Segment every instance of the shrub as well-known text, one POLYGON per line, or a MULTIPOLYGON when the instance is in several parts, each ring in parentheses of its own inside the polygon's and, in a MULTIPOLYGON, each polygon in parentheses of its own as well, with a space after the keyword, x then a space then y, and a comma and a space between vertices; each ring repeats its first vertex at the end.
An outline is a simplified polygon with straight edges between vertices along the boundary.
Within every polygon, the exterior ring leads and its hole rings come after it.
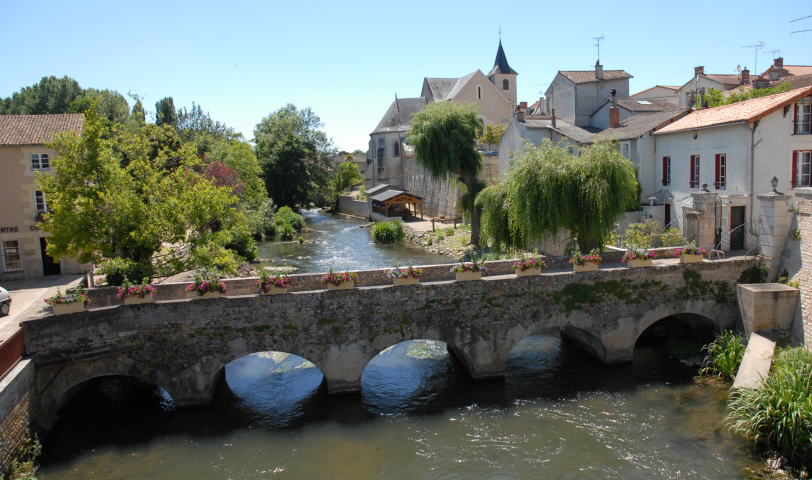
POLYGON ((659 222, 649 221, 645 222, 641 223, 630 224, 625 231, 625 238, 623 244, 626 248, 636 248, 634 247, 650 248, 651 244, 651 235, 660 233, 661 226, 659 222))
POLYGON ((375 224, 372 229, 372 233, 374 241, 385 244, 397 242, 401 241, 405 238, 405 234, 402 221, 388 221, 386 222, 380 222, 375 224))
POLYGON ((232 242, 226 245, 226 248, 235 252, 240 256, 244 258, 248 261, 252 261, 256 259, 258 255, 258 248, 254 240, 253 236, 248 233, 244 233, 239 235, 232 239, 232 242))
POLYGON ((256 239, 260 239, 263 235, 268 236, 272 236, 276 234, 274 222, 274 217, 276 212, 276 208, 271 199, 269 199, 257 208, 249 211, 247 216, 251 235, 256 239))
POLYGON ((137 283, 147 283, 151 282, 154 271, 151 262, 145 261, 137 263, 130 259, 118 257, 114 257, 103 260, 98 269, 98 273, 106 276, 106 282, 108 286, 121 286, 126 278, 137 283))
POLYGON ((304 238, 301 236, 299 236, 298 239, 298 243, 303 244, 304 242, 304 238))
POLYGON ((759 389, 741 388, 736 390, 735 395, 729 404, 730 412, 726 418, 730 429, 741 437, 752 440, 756 446, 760 445, 768 449, 777 449, 789 458, 791 462, 807 466, 812 465, 812 353, 801 347, 781 350, 775 357, 774 365, 770 374, 759 389))
POLYGON ((682 232, 678 228, 674 227, 670 227, 667 231, 660 236, 661 242, 663 247, 671 247, 680 246, 683 242, 682 232))
POLYGON ((442 231, 446 237, 455 235, 455 229, 452 227, 448 227, 442 230, 442 231))
POLYGON ((738 284, 752 284, 765 283, 770 268, 765 264, 761 264, 752 266, 744 270, 738 280, 738 284))
POLYGON ((296 214, 290 207, 284 206, 279 209, 274 217, 274 223, 278 230, 285 225, 289 225, 296 231, 301 231, 304 227, 304 220, 303 216, 296 214))
POLYGON ((705 360, 710 362, 710 365, 700 370, 700 374, 712 373, 723 379, 730 380, 734 378, 738 370, 745 352, 745 347, 742 341, 742 337, 734 332, 728 331, 717 334, 713 342, 705 346, 702 350, 708 352, 708 354, 705 360))
POLYGON ((294 237, 294 231, 293 227, 289 224, 285 224, 280 227, 278 232, 279 238, 284 241, 291 241, 294 237))

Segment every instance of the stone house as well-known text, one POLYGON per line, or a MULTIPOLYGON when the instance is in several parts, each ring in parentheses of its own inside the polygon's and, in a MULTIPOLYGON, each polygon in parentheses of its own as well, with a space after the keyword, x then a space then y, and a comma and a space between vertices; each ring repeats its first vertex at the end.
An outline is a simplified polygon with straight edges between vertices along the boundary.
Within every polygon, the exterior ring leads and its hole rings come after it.
POLYGON ((78 114, 61 115, 0 115, 0 170, 3 176, 0 185, 0 281, 31 279, 47 275, 84 273, 90 269, 90 264, 79 264, 71 259, 64 259, 58 264, 46 252, 46 238, 51 235, 40 231, 38 224, 41 215, 48 212, 48 200, 42 192, 36 190, 35 180, 38 173, 53 174, 52 164, 57 152, 45 145, 61 132, 73 131, 81 132, 84 115, 78 114))
MULTIPOLYGON (((719 202, 715 213, 717 229, 721 229, 723 234, 758 218, 760 204, 755 194, 771 190, 770 180, 774 177, 779 181, 778 190, 794 196, 796 189, 812 187, 812 134, 810 118, 812 106, 812 86, 783 93, 712 108, 696 110, 653 132, 655 142, 654 185, 643 185, 644 191, 665 190, 673 200, 671 205, 677 210, 692 203, 692 194, 707 190, 718 194, 719 202)), ((723 249, 739 250, 743 240, 739 232, 727 239, 723 249)))
POLYGON ((523 148, 526 142, 538 146, 546 139, 559 146, 571 148, 573 153, 577 154, 578 145, 588 139, 593 132, 576 126, 560 118, 541 115, 534 115, 526 116, 518 111, 514 116, 514 120, 508 127, 501 139, 499 145, 499 174, 505 173, 512 160, 512 156, 523 148))
POLYGON ((616 93, 617 98, 625 99, 629 97, 629 79, 634 77, 623 70, 605 70, 597 61, 594 70, 580 71, 559 71, 545 93, 546 105, 542 111, 549 112, 550 116, 554 115, 573 125, 581 127, 590 127, 592 114, 612 96, 612 91, 616 93))
POLYGON ((677 86, 669 86, 657 85, 632 95, 628 98, 639 101, 646 100, 650 101, 657 100, 664 100, 679 105, 679 97, 676 91, 681 87, 677 86))
POLYGON ((703 66, 695 67, 694 77, 679 88, 676 93, 679 99, 679 105, 683 107, 692 107, 703 88, 706 91, 712 88, 716 90, 724 91, 731 90, 740 86, 749 84, 751 82, 749 72, 746 68, 739 74, 705 74, 703 66))
POLYGON ((595 128, 603 130, 611 127, 610 123, 610 110, 613 105, 618 108, 619 120, 621 122, 634 115, 646 115, 658 112, 679 111, 685 109, 677 104, 667 100, 651 100, 617 99, 609 98, 591 115, 590 125, 595 128))

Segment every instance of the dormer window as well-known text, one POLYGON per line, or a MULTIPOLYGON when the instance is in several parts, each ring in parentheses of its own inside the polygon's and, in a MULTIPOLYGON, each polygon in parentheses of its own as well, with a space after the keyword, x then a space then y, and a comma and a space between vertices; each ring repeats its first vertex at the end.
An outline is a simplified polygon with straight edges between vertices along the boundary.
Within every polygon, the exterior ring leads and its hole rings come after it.
POLYGON ((393 156, 400 156, 400 151, 399 144, 396 140, 393 145, 393 156))
POLYGON ((509 90, 509 81, 506 79, 504 79, 502 83, 503 89, 504 90, 509 90))

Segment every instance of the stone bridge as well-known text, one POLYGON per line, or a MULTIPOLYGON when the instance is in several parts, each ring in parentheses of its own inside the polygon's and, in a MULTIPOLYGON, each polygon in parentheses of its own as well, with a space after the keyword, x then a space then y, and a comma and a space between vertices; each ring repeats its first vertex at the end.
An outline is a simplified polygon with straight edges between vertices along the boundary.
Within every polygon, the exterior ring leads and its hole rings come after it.
MULTIPOLYGON (((477 282, 432 281, 406 287, 377 285, 336 292, 321 290, 301 291, 279 296, 236 295, 210 300, 171 300, 136 306, 113 305, 76 314, 31 319, 23 323, 27 352, 37 364, 37 380, 46 417, 51 415, 90 379, 108 375, 126 375, 142 378, 163 387, 179 406, 208 405, 228 363, 242 356, 261 351, 279 351, 301 356, 321 368, 329 394, 360 392, 363 368, 382 350, 405 340, 426 339, 442 341, 475 379, 503 378, 506 361, 513 347, 525 337, 551 327, 560 327, 563 334, 599 359, 610 364, 631 361, 637 338, 654 322, 675 315, 705 319, 720 327, 732 327, 739 318, 735 287, 742 271, 754 264, 752 259, 731 259, 683 266, 672 260, 645 269, 612 268, 604 264, 599 271, 577 274, 565 270, 520 278, 491 269, 490 275, 477 282)), ((447 275, 449 266, 440 266, 447 275)))

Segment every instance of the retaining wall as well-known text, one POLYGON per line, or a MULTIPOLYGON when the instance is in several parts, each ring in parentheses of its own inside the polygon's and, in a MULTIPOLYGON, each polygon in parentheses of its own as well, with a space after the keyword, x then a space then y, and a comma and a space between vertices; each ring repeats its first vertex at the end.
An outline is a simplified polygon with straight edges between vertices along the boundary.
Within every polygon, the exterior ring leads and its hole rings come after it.
POLYGON ((365 201, 356 201, 350 196, 339 196, 339 211, 342 213, 353 215, 365 218, 369 218, 369 204, 365 201))
POLYGON ((8 473, 7 469, 15 453, 21 444, 29 435, 29 430, 33 424, 33 416, 39 405, 34 364, 30 359, 23 359, 0 382, 0 477, 4 477, 8 473))

